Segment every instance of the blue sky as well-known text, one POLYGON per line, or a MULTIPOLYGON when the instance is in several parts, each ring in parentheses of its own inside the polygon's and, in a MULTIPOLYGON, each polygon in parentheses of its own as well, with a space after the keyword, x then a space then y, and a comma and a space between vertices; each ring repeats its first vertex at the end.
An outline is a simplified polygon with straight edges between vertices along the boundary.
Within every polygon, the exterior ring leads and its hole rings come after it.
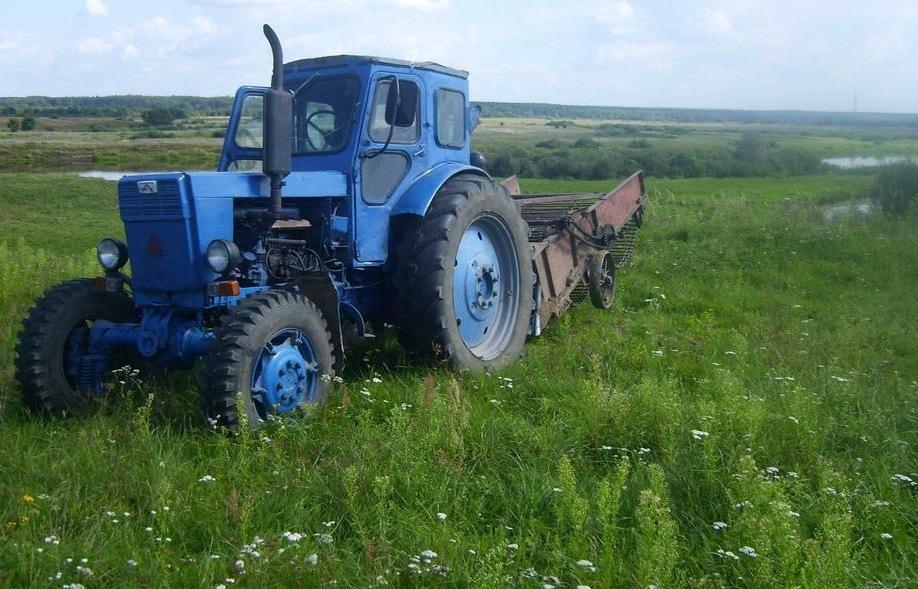
POLYGON ((270 56, 259 25, 272 23, 284 43, 287 59, 342 53, 370 54, 416 60, 432 60, 470 71, 474 99, 607 105, 775 109, 852 110, 855 90, 860 111, 918 112, 918 0, 785 0, 683 1, 636 0, 547 2, 512 0, 324 0, 6 0, 0 12, 0 95, 229 94, 239 85, 268 83, 270 56))

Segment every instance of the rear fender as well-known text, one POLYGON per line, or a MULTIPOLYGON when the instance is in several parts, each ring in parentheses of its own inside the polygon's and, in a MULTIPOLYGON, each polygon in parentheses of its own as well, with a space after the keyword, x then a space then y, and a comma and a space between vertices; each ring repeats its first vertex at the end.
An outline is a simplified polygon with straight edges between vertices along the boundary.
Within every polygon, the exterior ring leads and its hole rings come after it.
POLYGON ((404 215, 406 214, 424 216, 432 200, 442 186, 451 178, 461 173, 469 173, 478 175, 487 178, 491 178, 483 169, 455 162, 446 162, 431 169, 417 179, 401 196, 390 212, 390 216, 404 215))

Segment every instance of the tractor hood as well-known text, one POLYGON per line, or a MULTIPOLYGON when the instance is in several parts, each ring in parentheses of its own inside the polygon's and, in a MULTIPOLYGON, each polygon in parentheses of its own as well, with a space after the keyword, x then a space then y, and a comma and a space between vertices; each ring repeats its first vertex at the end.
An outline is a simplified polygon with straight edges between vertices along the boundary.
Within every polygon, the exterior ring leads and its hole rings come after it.
MULTIPOLYGON (((120 180, 119 187, 126 187, 132 183, 136 185, 145 184, 141 189, 150 192, 137 192, 151 196, 157 194, 156 186, 158 181, 170 183, 185 183, 191 190, 195 199, 208 198, 267 198, 270 194, 270 182, 268 177, 259 172, 176 172, 126 175, 120 180)), ((333 171, 305 171, 291 173, 286 179, 286 183, 283 189, 283 197, 347 197, 347 179, 344 173, 333 171)))
MULTIPOLYGON (((195 198, 256 197, 270 197, 270 182, 267 176, 259 172, 195 172, 186 174, 195 198)), ((290 173, 286 178, 282 193, 284 197, 347 197, 347 178, 343 173, 335 171, 305 171, 290 173)), ((126 180, 134 177, 125 177, 126 180)))
MULTIPOLYGON (((182 308, 202 308, 205 304, 205 285, 218 278, 205 263, 205 250, 213 239, 231 239, 233 235, 233 203, 243 198, 266 199, 271 195, 268 176, 252 172, 179 172, 131 175, 121 178, 118 188, 120 214, 128 241, 135 301, 139 304, 173 305, 182 308)), ((333 171, 292 172, 286 179, 282 195, 293 197, 346 197, 348 190, 346 175, 333 171)))

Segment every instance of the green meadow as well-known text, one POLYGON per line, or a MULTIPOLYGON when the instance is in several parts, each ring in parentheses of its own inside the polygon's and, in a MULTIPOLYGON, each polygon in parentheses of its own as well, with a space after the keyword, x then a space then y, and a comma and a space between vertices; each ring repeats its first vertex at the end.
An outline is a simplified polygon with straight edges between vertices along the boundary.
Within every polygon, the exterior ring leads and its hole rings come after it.
MULTIPOLYGON (((145 384, 120 373, 101 409, 88 419, 57 420, 25 413, 12 378, 12 353, 19 320, 42 290, 64 279, 98 273, 92 246, 102 235, 120 234, 114 184, 59 174, 20 173, 0 175, 0 581, 0 587, 175 587, 431 587, 905 587, 918 585, 918 336, 918 234, 914 219, 827 212, 867 191, 870 178, 848 174, 747 178, 649 179, 649 206, 632 265, 620 274, 617 304, 608 312, 581 304, 528 344, 525 359, 498 375, 464 375, 417 363, 402 353, 389 333, 353 356, 326 406, 233 437, 204 429, 192 372, 145 384)), ((528 192, 602 190, 616 181, 522 180, 528 192)))

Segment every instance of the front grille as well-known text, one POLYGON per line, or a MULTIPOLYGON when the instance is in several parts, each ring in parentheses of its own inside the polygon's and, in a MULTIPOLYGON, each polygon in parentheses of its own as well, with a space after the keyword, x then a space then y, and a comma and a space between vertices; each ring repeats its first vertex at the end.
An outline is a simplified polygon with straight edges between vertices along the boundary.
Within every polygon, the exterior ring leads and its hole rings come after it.
POLYGON ((158 184, 158 192, 150 194, 142 194, 138 191, 137 182, 122 182, 119 187, 119 204, 121 216, 124 221, 169 220, 178 220, 186 218, 178 183, 174 180, 160 180, 158 184))

